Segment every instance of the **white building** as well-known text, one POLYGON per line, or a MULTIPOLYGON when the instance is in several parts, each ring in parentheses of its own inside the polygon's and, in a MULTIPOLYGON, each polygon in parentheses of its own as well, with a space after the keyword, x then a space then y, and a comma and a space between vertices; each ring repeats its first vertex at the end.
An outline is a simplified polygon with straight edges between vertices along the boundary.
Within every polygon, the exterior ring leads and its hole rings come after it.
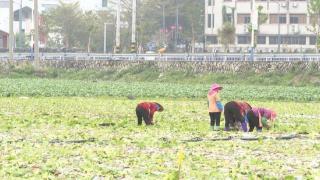
MULTIPOLYGON (((29 0, 14 0, 13 2, 14 18, 13 28, 15 34, 19 33, 20 29, 19 24, 19 11, 21 6, 22 8, 23 13, 22 18, 22 31, 23 31, 25 35, 30 35, 33 29, 33 15, 32 17, 33 9, 33 1, 29 0)), ((0 31, 3 33, 8 33, 9 31, 9 0, 0 0, 0 31)), ((95 10, 104 10, 103 4, 103 0, 61 0, 62 2, 67 3, 72 3, 79 2, 80 6, 80 8, 84 10, 84 11, 95 10)), ((40 14, 45 11, 58 6, 60 2, 60 0, 39 0, 39 10, 40 14)), ((1 37, 3 36, 0 36, 0 45, 3 41, 1 37)), ((40 44, 40 47, 44 46, 44 44, 40 44)), ((29 43, 32 44, 32 42, 29 43)), ((2 44, 1 47, 3 46, 2 44)))
MULTIPOLYGON (((30 5, 30 1, 22 1, 22 29, 26 34, 30 33, 33 27, 32 26, 32 9, 30 5)), ((9 32, 9 0, 0 0, 0 30, 7 33, 9 32)), ((19 31, 19 14, 20 4, 20 0, 18 1, 14 1, 13 5, 14 17, 13 27, 14 33, 18 33, 19 31)))
MULTIPOLYGON (((308 13, 308 0, 255 0, 256 8, 260 6, 263 7, 262 12, 263 13, 267 14, 268 18, 267 22, 259 26, 256 49, 257 52, 277 52, 278 48, 278 39, 280 39, 280 52, 303 52, 310 51, 315 49, 316 39, 313 33, 306 28, 311 27, 311 19, 308 13)), ((235 23, 236 34, 235 43, 230 46, 230 52, 246 52, 251 45, 251 34, 248 30, 248 26, 251 22, 251 16, 253 0, 206 0, 205 4, 205 31, 207 47, 209 51, 215 50, 224 51, 223 45, 219 44, 218 31, 223 25, 223 7, 225 7, 225 19, 235 23)))

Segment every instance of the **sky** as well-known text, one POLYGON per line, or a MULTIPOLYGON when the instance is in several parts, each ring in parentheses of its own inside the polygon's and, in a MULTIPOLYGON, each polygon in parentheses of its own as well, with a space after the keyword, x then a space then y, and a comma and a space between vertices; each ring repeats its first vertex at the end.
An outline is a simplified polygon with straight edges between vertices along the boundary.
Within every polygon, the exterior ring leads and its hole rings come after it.
POLYGON ((99 7, 99 4, 101 7, 101 3, 100 1, 102 0, 79 0, 80 4, 82 9, 87 10, 94 9, 99 7))
MULTIPOLYGON (((100 7, 101 7, 102 1, 103 0, 61 0, 64 2, 74 2, 79 1, 80 3, 81 8, 85 10, 89 10, 96 9, 100 7)), ((39 0, 39 6, 40 8, 41 4, 50 4, 55 3, 55 4, 59 2, 59 0, 39 0)), ((22 4, 24 5, 28 4, 31 5, 34 3, 30 0, 22 0, 22 4)), ((14 0, 14 6, 19 6, 20 4, 20 0, 14 0)), ((10 1, 8 0, 0 0, 0 4, 3 3, 10 1)))

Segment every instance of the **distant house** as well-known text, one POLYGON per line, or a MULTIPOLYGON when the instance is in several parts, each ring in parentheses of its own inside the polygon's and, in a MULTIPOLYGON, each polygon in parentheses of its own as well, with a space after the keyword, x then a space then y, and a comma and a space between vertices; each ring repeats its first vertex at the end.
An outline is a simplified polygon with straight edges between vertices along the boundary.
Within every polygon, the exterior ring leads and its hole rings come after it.
MULTIPOLYGON (((33 28, 32 21, 32 4, 27 1, 23 1, 21 12, 22 16, 21 17, 21 28, 20 26, 20 3, 13 3, 14 18, 13 27, 13 32, 15 36, 20 32, 20 27, 22 33, 26 35, 30 35, 33 28)), ((9 32, 9 4, 8 0, 0 0, 0 25, 2 33, 0 34, 7 34, 2 32, 9 32)), ((4 42, 8 40, 8 38, 3 38, 1 35, 2 39, 0 45, 6 44, 8 43, 4 42)), ((17 44, 14 41, 14 43, 15 48, 17 44)))
MULTIPOLYGON (((34 27, 33 22, 34 24, 33 13, 33 1, 22 0, 24 1, 15 1, 13 4, 14 15, 13 30, 15 37, 20 31, 26 36, 24 37, 31 36, 31 40, 29 37, 29 44, 31 47, 33 42, 32 38, 32 34, 34 27), (21 25, 20 22, 20 7, 22 16, 21 19, 21 25), (19 3, 22 2, 22 4, 19 3)), ((81 8, 86 11, 91 10, 105 10, 103 6, 106 2, 102 0, 90 0, 90 3, 88 3, 88 0, 40 0, 39 3, 39 24, 43 24, 43 19, 41 16, 42 13, 56 7, 60 4, 60 1, 66 3, 72 3, 79 2, 81 8)), ((4 47, 8 47, 7 44, 8 40, 7 35, 9 31, 9 0, 0 0, 0 29, 1 27, 0 34, 0 48, 4 47)), ((40 47, 45 47, 47 42, 47 37, 43 34, 40 33, 40 47)), ((15 43, 14 46, 19 45, 15 43)))
POLYGON ((7 32, 0 30, 0 49, 7 49, 8 47, 8 42, 9 34, 7 32))

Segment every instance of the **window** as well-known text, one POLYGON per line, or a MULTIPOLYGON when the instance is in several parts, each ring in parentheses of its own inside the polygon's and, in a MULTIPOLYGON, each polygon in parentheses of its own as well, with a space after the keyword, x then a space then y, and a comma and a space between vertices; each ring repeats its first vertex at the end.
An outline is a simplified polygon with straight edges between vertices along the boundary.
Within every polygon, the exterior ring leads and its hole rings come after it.
POLYGON ((5 48, 3 46, 3 42, 2 35, 0 35, 0 48, 5 48))
POLYGON ((207 39, 206 40, 208 44, 218 44, 218 40, 217 36, 207 36, 207 39))
POLYGON ((238 44, 250 44, 251 40, 251 37, 247 35, 239 35, 238 38, 238 44))
POLYGON ((281 16, 279 16, 279 23, 282 24, 286 24, 287 23, 286 19, 287 19, 285 15, 281 16))
POLYGON ((102 0, 102 7, 108 7, 108 4, 107 0, 102 0))
POLYGON ((214 6, 215 4, 215 0, 208 0, 208 6, 214 6))
POLYGON ((299 38, 298 36, 298 41, 295 42, 298 42, 298 44, 305 45, 306 43, 306 36, 300 36, 299 38))
POLYGON ((298 24, 299 22, 299 18, 294 16, 292 17, 290 17, 290 24, 298 24))
POLYGON ((287 21, 285 20, 287 19, 285 14, 270 14, 270 24, 278 24, 278 22, 281 24, 286 24, 287 21))
MULTIPOLYGON (((269 44, 278 44, 278 36, 270 36, 269 39, 269 44)), ((281 37, 280 38, 281 40, 281 37)))
MULTIPOLYGON (((305 45, 306 43, 306 36, 295 36, 289 35, 291 36, 280 36, 280 44, 297 45, 305 45)), ((278 44, 278 36, 270 36, 269 39, 269 44, 278 44)))
POLYGON ((250 22, 250 17, 245 17, 244 19, 244 23, 247 24, 251 23, 250 22))
POLYGON ((306 45, 306 36, 301 36, 300 38, 299 36, 299 40, 298 43, 304 45, 306 45))
POLYGON ((237 17, 237 23, 240 24, 249 24, 250 22, 250 14, 238 14, 237 17))
POLYGON ((228 22, 232 22, 232 14, 226 14, 226 21, 228 22))
POLYGON ((257 44, 266 44, 266 36, 257 36, 257 44))
POLYGON ((309 44, 312 45, 316 45, 317 38, 315 37, 317 36, 310 36, 309 39, 309 44))
POLYGON ((294 44, 305 45, 306 43, 306 37, 304 36, 285 36, 281 38, 281 44, 294 44))
POLYGON ((212 28, 214 28, 214 14, 212 14, 212 28))
POLYGON ((214 14, 208 14, 208 17, 207 22, 208 20, 207 24, 208 28, 214 28, 214 14))
POLYGON ((306 20, 307 18, 306 14, 290 14, 290 24, 306 24, 306 20))

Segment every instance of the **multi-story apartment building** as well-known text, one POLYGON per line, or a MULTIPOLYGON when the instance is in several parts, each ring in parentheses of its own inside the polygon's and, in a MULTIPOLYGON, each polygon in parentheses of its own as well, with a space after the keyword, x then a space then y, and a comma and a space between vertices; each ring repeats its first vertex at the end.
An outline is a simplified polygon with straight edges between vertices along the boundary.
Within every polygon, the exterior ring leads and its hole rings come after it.
POLYGON ((234 44, 231 44, 229 50, 232 52, 247 52, 251 45, 251 34, 248 29, 248 25, 250 25, 252 16, 251 15, 253 8, 262 7, 262 13, 265 13, 268 17, 266 22, 259 25, 258 33, 256 41, 256 52, 277 52, 279 47, 280 52, 306 52, 315 50, 316 38, 314 34, 307 29, 311 27, 312 16, 308 15, 308 4, 309 0, 255 0, 255 2, 252 0, 205 0, 205 31, 207 47, 209 51, 215 50, 220 51, 224 50, 223 45, 219 42, 218 32, 224 24, 223 19, 234 23, 235 31, 235 40, 234 44), (256 7, 252 7, 254 3, 256 7))

